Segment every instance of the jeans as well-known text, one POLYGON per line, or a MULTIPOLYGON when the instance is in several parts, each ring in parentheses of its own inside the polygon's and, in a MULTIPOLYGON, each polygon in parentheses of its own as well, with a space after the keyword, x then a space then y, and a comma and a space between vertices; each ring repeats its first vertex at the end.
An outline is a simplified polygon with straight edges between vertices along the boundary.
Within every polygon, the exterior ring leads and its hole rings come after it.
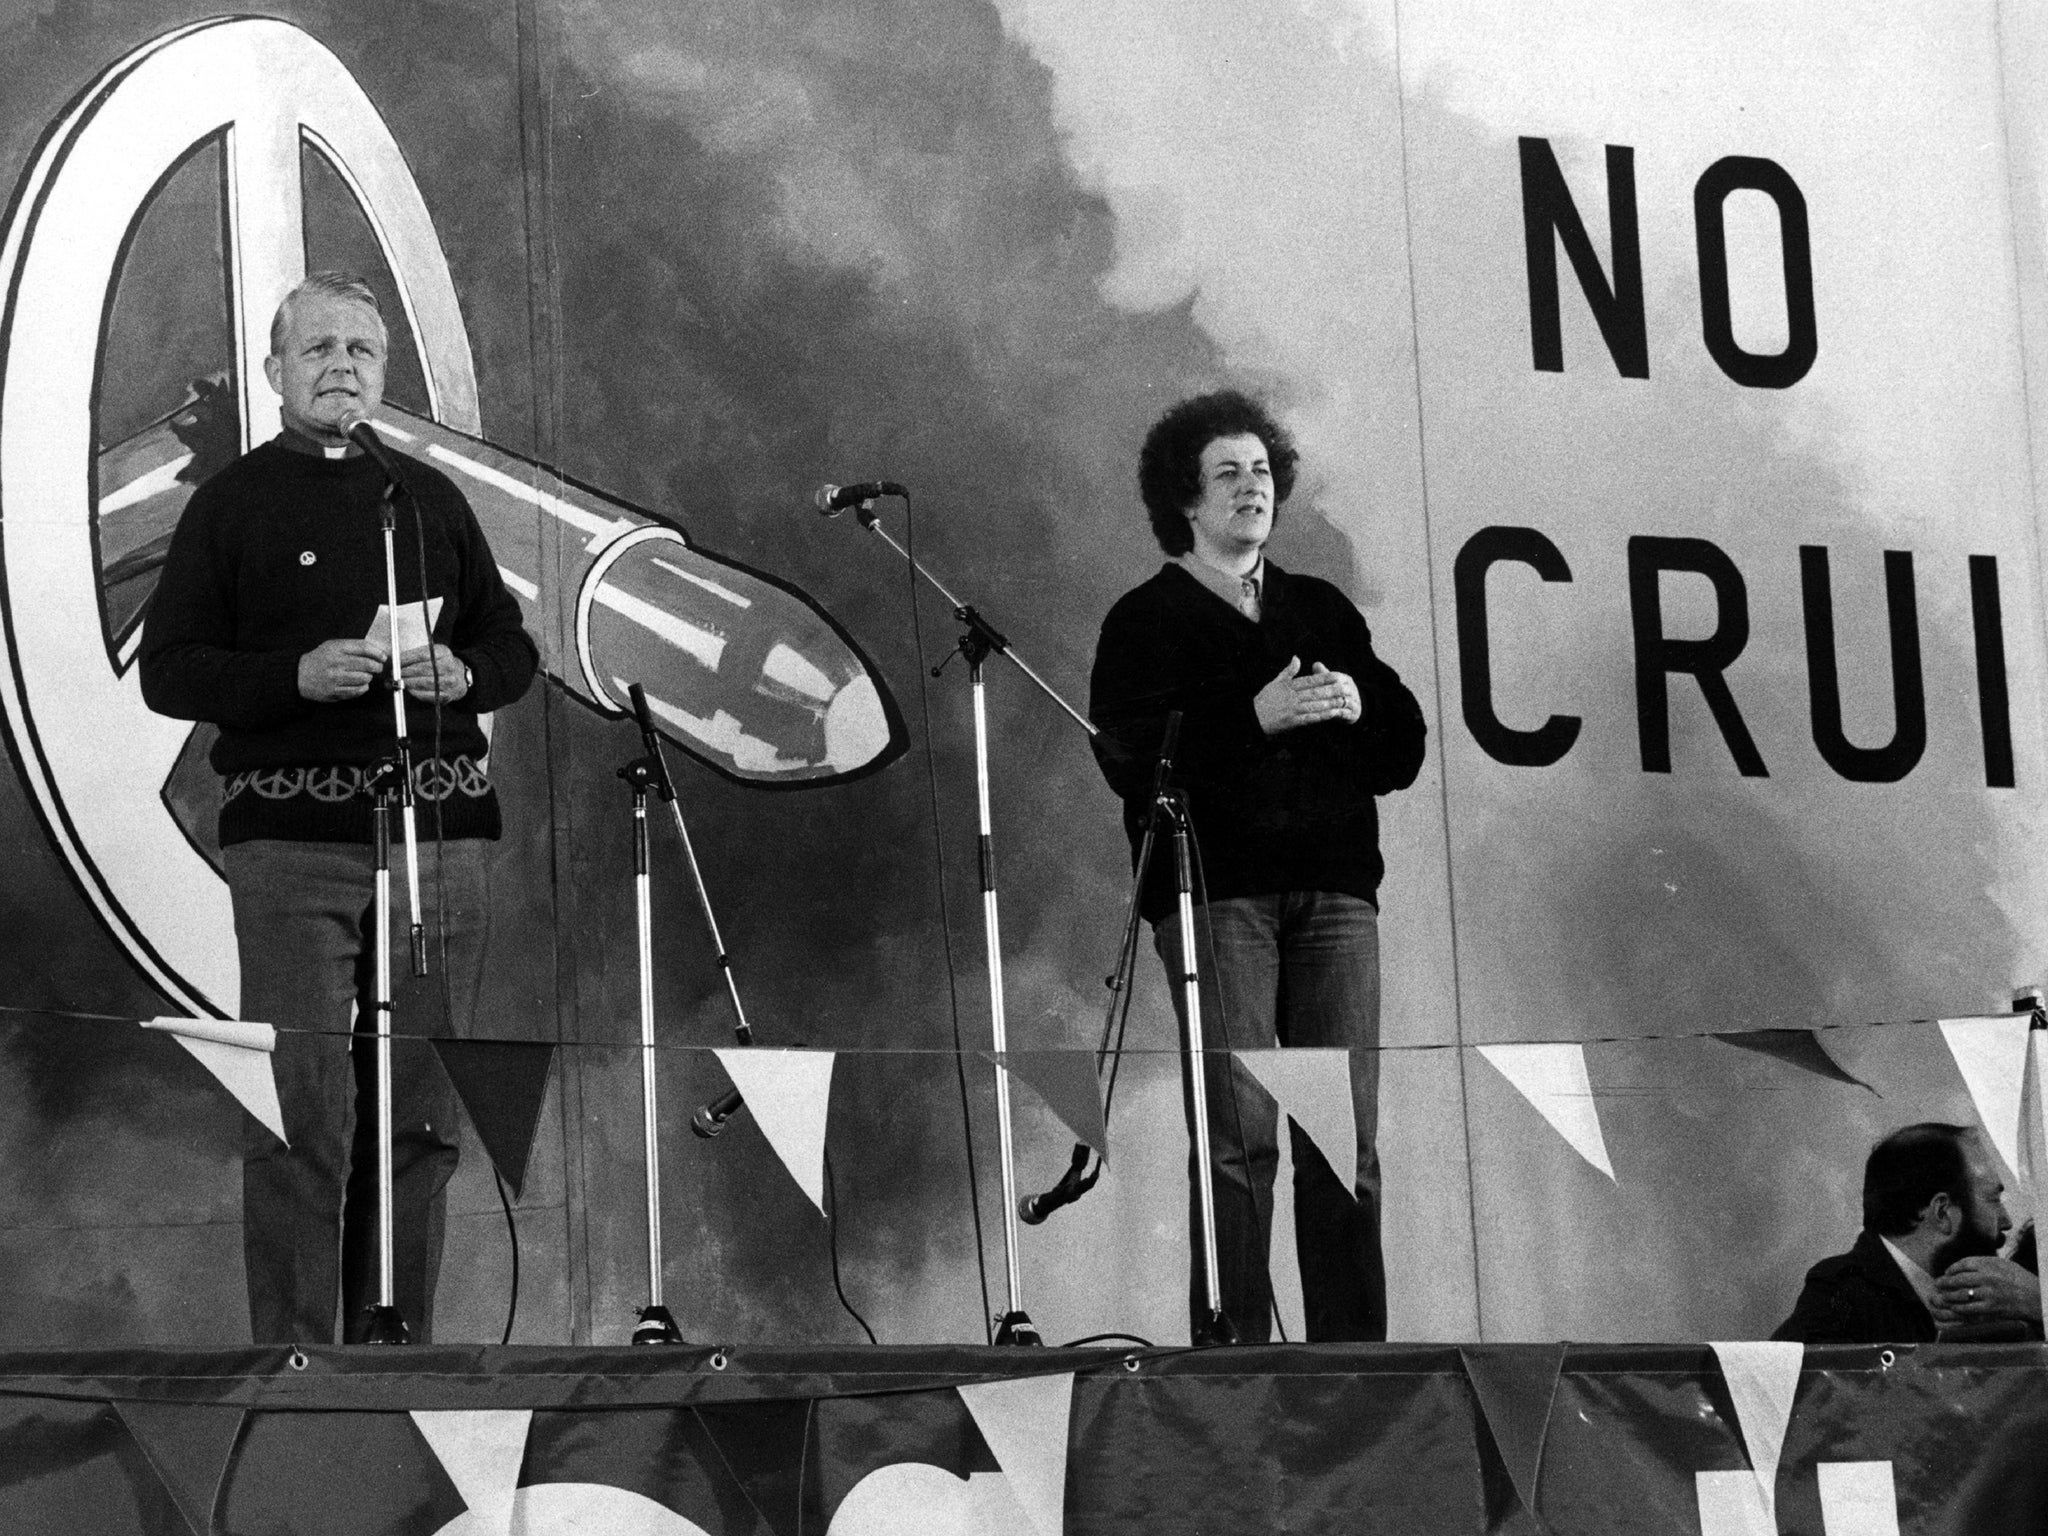
MULTIPOLYGON (((344 1342, 360 1342, 380 1293, 375 1048, 374 867, 369 844, 256 840, 224 848, 240 960, 242 1017, 279 1026, 274 1069, 289 1147, 251 1119, 244 1132, 244 1248, 253 1339, 258 1343, 331 1343, 340 1298, 344 1342)), ((465 1035, 477 993, 488 920, 488 842, 466 840, 421 844, 421 893, 430 975, 412 977, 408 939, 409 909, 402 849, 394 836, 392 868, 393 1297, 416 1342, 429 1342, 444 1223, 445 1189, 459 1158, 457 1099, 425 1036, 465 1035), (446 912, 445 939, 436 907, 446 912)))
MULTIPOLYGON (((1382 1340, 1386 1334, 1386 1284, 1380 1236, 1380 1173, 1376 1148, 1379 1008, 1377 909, 1357 896, 1309 891, 1211 901, 1194 909, 1222 1307, 1243 1342, 1265 1342, 1270 1338, 1273 1303, 1267 1260, 1278 1157, 1276 1104, 1225 1051, 1280 1046, 1351 1048, 1350 1085, 1357 1126, 1357 1165, 1342 1178, 1308 1137, 1290 1123, 1297 1249, 1309 1341, 1382 1340)), ((1184 1076, 1183 1098, 1190 1131, 1191 1317, 1199 1326, 1205 1315, 1191 1085, 1184 1076)), ((1153 932, 1186 1041, 1178 916, 1170 913, 1153 932)))

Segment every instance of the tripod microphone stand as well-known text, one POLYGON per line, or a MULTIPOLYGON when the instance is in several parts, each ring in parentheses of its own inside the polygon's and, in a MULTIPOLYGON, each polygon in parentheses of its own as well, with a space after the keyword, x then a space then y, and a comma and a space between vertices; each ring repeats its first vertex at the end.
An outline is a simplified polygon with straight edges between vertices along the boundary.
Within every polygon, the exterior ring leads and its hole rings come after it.
MULTIPOLYGON (((647 798, 651 788, 670 806, 736 1019, 735 1035, 740 1046, 752 1045, 753 1038, 735 980, 642 686, 636 682, 629 689, 630 704, 641 734, 644 754, 617 770, 631 791, 634 832, 636 918, 646 1186, 649 1302, 641 1311, 631 1339, 634 1344, 679 1344, 685 1341, 663 1300, 663 1252, 660 1186, 659 1112, 653 999, 651 890, 647 798)), ((735 1092, 716 1119, 719 1130, 741 1102, 735 1092)), ((703 1122, 709 1106, 693 1116, 693 1126, 703 1122)))
MULTIPOLYGON (((1172 764, 1183 716, 1177 709, 1168 715, 1154 773, 1148 816, 1137 853, 1115 969, 1107 981, 1110 994, 1097 1061, 1111 1064, 1103 1101, 1106 1118, 1113 1097, 1122 1050, 1119 1009, 1127 1016, 1135 970, 1142 896, 1157 849, 1158 832, 1163 823, 1173 830, 1178 885, 1177 898, 1182 974, 1175 980, 1183 987, 1184 1049, 1194 1113, 1193 1142, 1196 1149, 1205 1310, 1192 1332, 1195 1345, 1231 1344, 1237 1337, 1222 1302, 1206 1090, 1207 1068, 1201 1014, 1192 900, 1191 829, 1182 793, 1172 785, 1172 764)), ((1101 1174, 1101 1162, 1087 1172, 1089 1147, 1077 1142, 1069 1167, 1050 1192, 1025 1198, 1018 1210, 1025 1222, 1036 1224, 1089 1191, 1101 1174)))
MULTIPOLYGON (((983 664, 990 653, 1002 654, 1092 738, 1097 729, 1012 650, 1007 639, 970 606, 957 598, 882 527, 869 497, 859 503, 855 519, 902 557, 913 572, 939 593, 964 627, 957 649, 968 660, 973 704, 978 815, 978 848, 993 1051, 999 1062, 1008 1052, 998 902, 990 797, 990 757, 983 664)), ((998 1064, 995 1078, 1008 1305, 996 1321, 995 1344, 1035 1346, 1043 1342, 1023 1305, 1017 1226, 1019 1215, 1008 1069, 998 1064)), ((884 494, 883 484, 863 488, 884 494)))

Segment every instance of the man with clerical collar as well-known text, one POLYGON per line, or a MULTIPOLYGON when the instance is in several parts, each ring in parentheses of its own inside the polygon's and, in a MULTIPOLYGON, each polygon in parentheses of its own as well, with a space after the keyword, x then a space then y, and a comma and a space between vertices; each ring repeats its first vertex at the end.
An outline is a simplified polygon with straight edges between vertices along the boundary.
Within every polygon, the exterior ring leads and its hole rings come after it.
POLYGON ((1961 1126, 1929 1122, 1904 1127, 1879 1141, 1867 1159, 1862 1195, 1863 1229, 1849 1252, 1822 1261, 1809 1271, 1793 1312, 1771 1337, 1808 1343, 1931 1342, 1944 1333, 1983 1337, 2003 1326, 2013 1338, 2041 1336, 2039 1279, 2019 1263, 1997 1256, 2011 1225, 1997 1168, 1978 1136, 1961 1126))
MULTIPOLYGON (((1313 1142, 1293 1131, 1295 1223, 1310 1340, 1384 1339, 1387 1323, 1376 1145, 1379 991, 1377 895, 1383 872, 1375 797, 1412 784, 1422 763, 1426 724, 1413 696, 1375 651, 1363 616, 1335 585, 1285 571, 1263 555, 1279 508, 1293 489, 1298 455, 1288 434, 1256 400, 1225 390, 1180 402, 1153 426, 1140 452, 1139 487, 1166 564, 1113 606, 1103 624, 1090 686, 1099 766, 1121 799, 1135 859, 1152 806, 1153 773, 1170 713, 1183 716, 1173 763, 1199 854, 1196 943, 1205 1044, 1212 1051, 1274 1045, 1349 1048, 1357 1165, 1334 1172, 1313 1142)), ((1276 1105, 1233 1059, 1210 1054, 1206 1080, 1223 1313, 1243 1341, 1269 1338, 1273 1297, 1266 1259, 1278 1152, 1276 1105)), ((1179 1011, 1183 1004, 1175 863, 1163 840, 1139 894, 1179 1011)), ((1207 1322, 1199 1252, 1190 1279, 1191 1317, 1199 1337, 1207 1322)))
MULTIPOLYGON (((394 754, 396 729, 386 673, 383 470, 351 442, 347 429, 382 404, 387 338, 373 289, 348 273, 308 276, 278 306, 264 373, 281 400, 282 433, 230 463, 194 493, 172 538, 138 653, 143 697, 154 711, 219 727, 209 760, 224 782, 218 834, 237 932, 243 1017, 279 1026, 273 1066, 289 1145, 251 1120, 244 1143, 244 1248, 255 1341, 332 1343, 339 1298, 346 1342, 361 1340, 380 1294, 375 1096, 369 1051, 351 1052, 351 1029, 374 1032, 372 803, 364 772, 394 754)), ((428 640, 399 657, 414 764, 430 977, 413 979, 401 934, 392 966, 394 1029, 409 1036, 465 1033, 478 986, 489 905, 489 848, 502 831, 498 798, 483 765, 489 745, 478 716, 516 701, 531 683, 539 658, 469 504, 447 475, 396 453, 405 485, 395 500, 396 580, 401 607, 427 605, 428 640)), ((429 1338, 447 1182, 459 1156, 455 1096, 424 1041, 400 1041, 394 1052, 394 1300, 418 1341, 429 1338)))

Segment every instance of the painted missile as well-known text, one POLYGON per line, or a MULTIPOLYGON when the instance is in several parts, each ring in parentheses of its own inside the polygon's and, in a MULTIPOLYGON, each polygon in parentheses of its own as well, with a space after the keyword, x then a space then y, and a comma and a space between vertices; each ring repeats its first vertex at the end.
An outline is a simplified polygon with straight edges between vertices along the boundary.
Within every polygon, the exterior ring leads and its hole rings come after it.
MULTIPOLYGON (((550 467, 386 403, 372 419, 380 436, 448 474, 468 497, 553 682, 594 710, 623 715, 632 683, 644 686, 657 727, 675 744, 728 778, 754 785, 804 787, 840 781, 878 769, 903 751, 907 740, 899 711, 878 675, 846 631, 804 593, 779 579, 700 549, 676 524, 569 479, 550 467)), ((180 408, 97 456, 97 504, 103 611, 110 657, 122 672, 132 663, 148 601, 172 531, 193 489, 234 454, 233 399, 224 387, 203 381, 180 408)))

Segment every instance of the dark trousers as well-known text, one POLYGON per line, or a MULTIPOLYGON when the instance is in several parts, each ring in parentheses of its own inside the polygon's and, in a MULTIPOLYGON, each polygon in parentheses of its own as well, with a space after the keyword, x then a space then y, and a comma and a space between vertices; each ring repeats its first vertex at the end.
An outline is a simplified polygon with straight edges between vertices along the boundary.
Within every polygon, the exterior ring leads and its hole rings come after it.
MULTIPOLYGON (((274 1067, 289 1147, 251 1120, 244 1139, 244 1243, 253 1340, 259 1343, 331 1343, 340 1300, 344 1342, 360 1342, 380 1292, 372 851, 369 845, 259 840, 224 849, 240 959, 242 1017, 279 1026, 274 1067)), ((424 1037, 466 1034, 477 991, 488 916, 488 843, 470 840, 421 845, 423 919, 428 931, 429 977, 412 977, 408 942, 409 910, 402 850, 394 836, 391 941, 394 1037, 393 1050, 393 1296, 416 1342, 429 1342, 444 1223, 445 1188, 459 1157, 457 1103, 443 1071, 424 1037)))
MULTIPOLYGON (((1380 1234, 1380 1173, 1376 1149, 1379 1009, 1377 910, 1359 898, 1320 891, 1217 900, 1194 908, 1222 1307, 1243 1342, 1270 1339, 1273 1298, 1267 1261, 1278 1158, 1276 1104, 1224 1050, 1282 1046, 1350 1048, 1351 1093, 1357 1124, 1357 1166, 1341 1178, 1314 1144, 1290 1121, 1296 1243, 1309 1341, 1382 1340, 1386 1335, 1386 1286, 1380 1234)), ((1184 1076, 1183 1096, 1190 1132, 1191 1317, 1198 1324, 1205 1318, 1199 1194, 1194 1161, 1192 1093, 1184 1076)), ((1178 915, 1170 912, 1153 933, 1186 1038, 1178 915)))

